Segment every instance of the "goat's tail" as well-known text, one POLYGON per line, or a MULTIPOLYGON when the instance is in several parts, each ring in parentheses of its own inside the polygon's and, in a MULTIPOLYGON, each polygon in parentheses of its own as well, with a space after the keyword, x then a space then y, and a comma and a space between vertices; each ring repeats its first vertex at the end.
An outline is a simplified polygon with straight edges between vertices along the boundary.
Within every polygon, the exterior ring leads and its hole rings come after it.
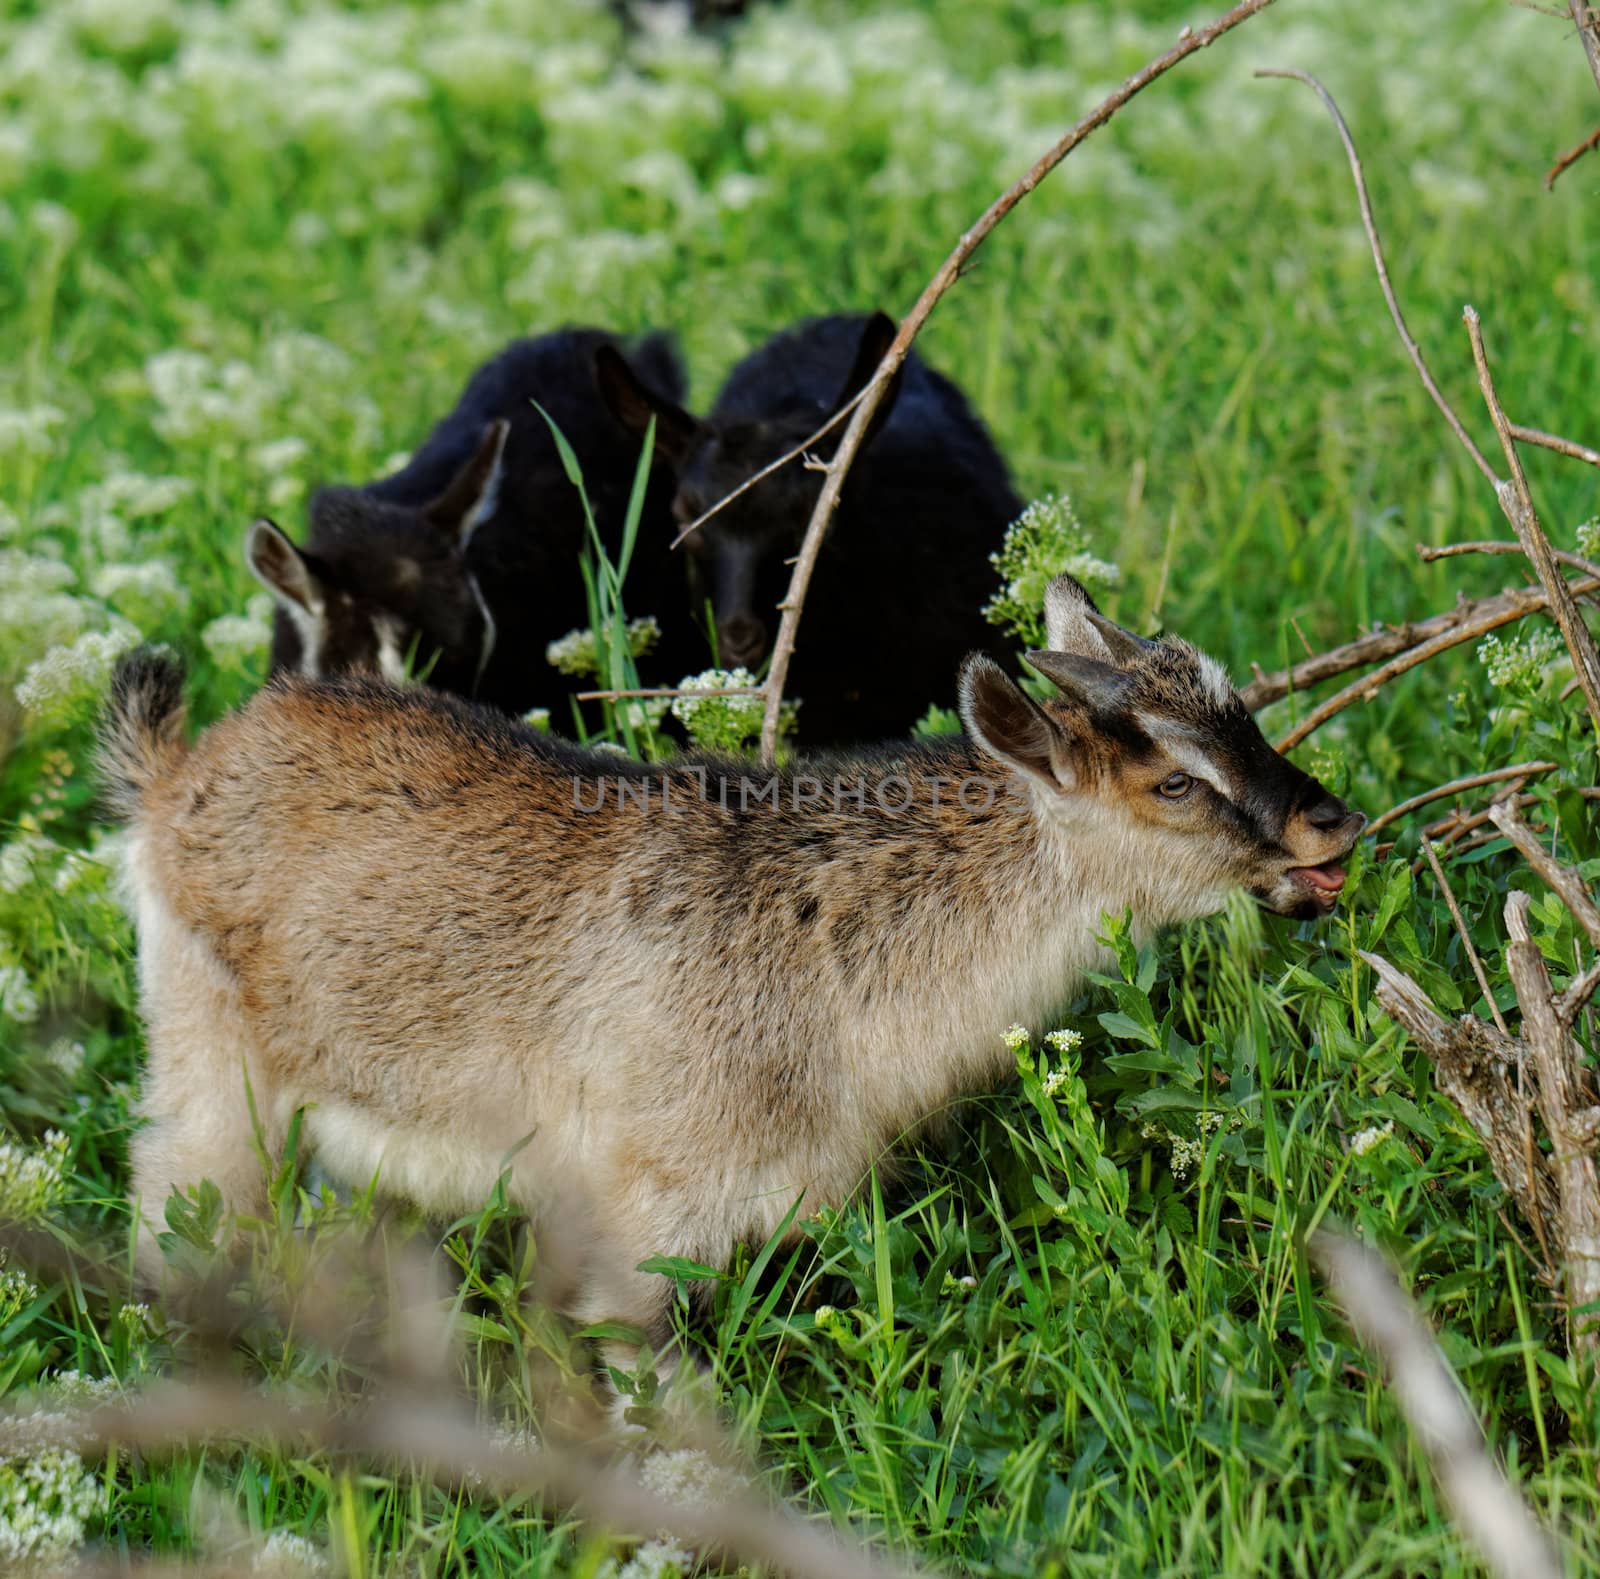
POLYGON ((107 807, 121 821, 135 818, 147 791, 175 772, 189 751, 184 735, 186 709, 183 698, 184 663, 169 650, 144 646, 123 657, 114 670, 109 704, 101 724, 98 761, 107 807))

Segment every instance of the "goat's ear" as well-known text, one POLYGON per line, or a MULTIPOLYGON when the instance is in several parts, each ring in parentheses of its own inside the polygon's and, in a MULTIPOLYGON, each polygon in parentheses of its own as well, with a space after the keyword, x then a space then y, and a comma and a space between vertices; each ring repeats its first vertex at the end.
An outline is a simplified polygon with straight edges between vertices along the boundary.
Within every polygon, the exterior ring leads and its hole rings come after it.
MULTIPOLYGON (((879 310, 869 318, 864 326, 853 365, 833 405, 831 413, 836 413, 857 395, 873 377, 896 336, 898 327, 894 320, 879 310)), ((879 433, 889 420, 903 384, 904 366, 902 362, 875 411, 863 440, 863 448, 879 433)), ((842 428, 831 433, 829 447, 836 447, 842 428)))
POLYGON ((612 346, 602 345, 595 352, 595 376, 600 395, 617 421, 629 431, 642 437, 652 417, 656 420, 654 455, 675 467, 681 465, 693 447, 701 427, 693 416, 645 382, 623 355, 612 346))
POLYGON ((1114 712, 1125 703, 1132 679, 1124 670, 1102 661, 1073 653, 1052 651, 1030 651, 1025 656, 1029 665, 1040 674, 1051 680, 1065 696, 1094 712, 1114 712))
POLYGON ((304 555, 271 520, 263 517, 255 521, 247 534, 245 552, 249 568, 283 606, 298 619, 322 617, 326 601, 322 585, 304 555))
POLYGON ((499 418, 485 428, 476 449, 440 495, 423 508, 424 518, 464 548, 474 531, 494 514, 504 467, 504 453, 511 426, 507 419, 499 418))
POLYGON ((1129 668, 1156 644, 1123 628, 1100 613, 1087 591, 1070 574, 1054 577, 1047 587, 1044 602, 1047 647, 1051 652, 1088 658, 1118 668, 1129 668))
POLYGON ((1072 764, 1071 739, 1059 724, 1026 695, 991 658, 975 653, 965 660, 958 681, 960 713, 968 734, 987 754, 1060 790, 1070 790, 1078 780, 1072 764))

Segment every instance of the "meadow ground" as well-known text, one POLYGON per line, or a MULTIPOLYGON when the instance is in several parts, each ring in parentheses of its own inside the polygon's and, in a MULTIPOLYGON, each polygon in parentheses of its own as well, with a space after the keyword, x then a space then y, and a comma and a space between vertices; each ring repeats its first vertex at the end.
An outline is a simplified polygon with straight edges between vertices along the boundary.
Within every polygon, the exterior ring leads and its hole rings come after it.
MULTIPOLYGON (((625 38, 603 7, 566 0, 341 5, 310 0, 9 0, 0 14, 0 1144, 0 1207, 70 1239, 127 1241, 126 1152, 140 1053, 130 929, 110 886, 116 847, 94 813, 90 716, 112 652, 142 633, 186 652, 202 719, 241 701, 264 674, 265 609, 239 554, 247 521, 268 509, 294 528, 315 481, 372 478, 450 405, 468 369, 504 339, 574 319, 679 331, 702 405, 729 363, 774 328, 811 311, 907 306, 967 220, 1108 87, 1209 13, 1164 2, 875 4, 788 0, 713 38, 625 38)), ((1334 921, 1299 927, 1242 907, 1160 943, 1062 1016, 1073 1038, 1025 1053, 1022 1089, 972 1103, 900 1176, 766 1264, 730 1269, 706 1343, 742 1438, 784 1493, 918 1559, 991 1573, 1474 1573, 1394 1406, 1305 1262, 1304 1230, 1339 1219, 1397 1257, 1514 1478, 1585 1566, 1600 1561, 1600 1409, 1477 1143, 1374 999, 1357 947, 1394 957, 1448 1010, 1482 1006, 1436 890, 1413 876, 1415 820, 1387 863, 1362 857, 1334 921)), ((1516 578, 1505 561, 1418 562, 1412 546, 1505 535, 1504 521, 1405 363, 1381 304, 1337 141, 1304 87, 1250 78, 1257 64, 1311 69, 1339 95, 1363 149, 1397 287, 1436 371, 1487 446, 1459 308, 1477 304, 1513 417, 1593 441, 1600 282, 1594 159, 1546 194, 1541 172, 1600 112, 1570 28, 1496 0, 1409 7, 1285 0, 1137 100, 1012 216, 931 321, 924 350, 963 381, 1009 454, 1023 495, 1070 493, 1095 553, 1123 568, 1108 611, 1134 627, 1176 629, 1246 674, 1379 621, 1423 615, 1516 578)), ((199 1550, 209 1491, 293 1567, 590 1573, 621 1549, 533 1505, 259 1449, 40 1467, 0 1445, 0 1561, 90 1541, 128 1552, 199 1550)), ((1568 664, 1530 627, 1482 654, 1462 646, 1322 729, 1299 758, 1370 812, 1480 767, 1552 758, 1544 811, 1570 859, 1600 854, 1571 786, 1594 777, 1568 664)), ((17 1264, 0 1273, 0 1395, 114 1389, 184 1363, 185 1334, 117 1286, 32 1282, 17 1264)), ((532 1331, 510 1278, 516 1231, 495 1208, 449 1235, 472 1337, 462 1367, 488 1422, 529 1427, 532 1331)), ((1452 879, 1504 1003, 1500 896, 1523 875, 1496 842, 1454 862, 1452 879)), ((1596 473, 1544 454, 1529 463, 1557 547, 1595 549, 1596 473)), ((336 1391, 359 1379, 297 1336, 279 1334, 249 1356, 250 1374, 336 1391)), ((1570 972, 1577 947, 1564 912, 1535 891, 1546 957, 1570 972)), ((952 677, 894 672, 868 680, 948 705, 952 677)), ((814 609, 801 639, 850 642, 814 609)))

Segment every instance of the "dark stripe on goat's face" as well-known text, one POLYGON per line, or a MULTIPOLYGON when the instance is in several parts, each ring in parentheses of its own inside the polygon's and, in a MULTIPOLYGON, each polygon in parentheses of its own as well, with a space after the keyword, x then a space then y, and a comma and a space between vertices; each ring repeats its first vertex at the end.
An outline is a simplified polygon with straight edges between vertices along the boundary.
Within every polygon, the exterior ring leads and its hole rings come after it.
POLYGON ((1217 664, 1186 643, 1168 638, 1158 643, 1131 671, 1125 712, 1117 719, 1095 719, 1097 727, 1131 757, 1140 758, 1165 746, 1181 770, 1190 772, 1184 757, 1203 759, 1209 771, 1227 822, 1251 843, 1280 850, 1292 818, 1328 798, 1319 782, 1273 749, 1217 664))

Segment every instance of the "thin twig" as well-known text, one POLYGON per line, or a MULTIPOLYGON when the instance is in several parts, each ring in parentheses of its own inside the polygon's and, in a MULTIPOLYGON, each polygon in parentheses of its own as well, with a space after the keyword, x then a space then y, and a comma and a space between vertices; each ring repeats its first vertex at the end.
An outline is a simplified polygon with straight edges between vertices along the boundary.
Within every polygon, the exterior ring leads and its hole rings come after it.
POLYGON ((1571 1027, 1577 1016, 1600 987, 1600 958, 1572 980, 1557 1001, 1557 1012, 1564 1024, 1571 1027))
MULTIPOLYGON (((1478 617, 1411 648, 1322 702, 1275 744, 1280 753, 1293 748, 1340 711, 1358 701, 1370 699, 1387 682, 1441 652, 1547 606, 1548 599, 1542 589, 1529 587, 1482 602, 1478 617)), ((1577 596, 1600 589, 1600 577, 1567 584, 1570 595, 1577 596)))
POLYGON ((1465 949, 1472 969, 1495 1024, 1502 1034, 1509 1036, 1509 1031, 1493 995, 1481 959, 1471 938, 1455 896, 1437 856, 1433 843, 1425 839, 1422 845, 1424 855, 1443 893, 1452 918, 1465 949))
MULTIPOLYGON (((1477 834, 1473 838, 1464 839, 1452 845, 1451 855, 1458 858, 1474 851, 1486 847, 1504 837, 1496 830, 1477 834)), ((1536 823, 1531 825, 1536 833, 1546 831, 1547 824, 1536 823)), ((1526 810, 1525 805, 1518 810, 1526 810)))
POLYGON ((1400 817, 1421 806, 1456 793, 1521 775, 1529 777, 1555 770, 1558 765, 1554 762, 1538 761, 1531 763, 1521 764, 1463 777, 1435 787, 1401 803, 1379 817, 1365 830, 1368 836, 1374 834, 1400 817))
MULTIPOLYGON (((1470 553, 1480 553, 1494 555, 1519 554, 1523 552, 1520 544, 1498 540, 1487 540, 1436 546, 1417 544, 1415 549, 1422 561, 1429 562, 1470 553)), ((1591 576, 1600 576, 1600 564, 1577 554, 1552 548, 1552 554, 1558 563, 1591 576)), ((1512 427, 1513 437, 1520 431, 1512 427)))
POLYGON ((738 696, 758 696, 762 694, 761 687, 729 687, 709 689, 673 687, 669 688, 653 688, 589 691, 576 694, 575 701, 611 701, 642 698, 674 698, 682 696, 709 697, 738 696))
POLYGON ((683 528, 669 546, 675 550, 692 534, 735 500, 782 467, 807 454, 817 442, 845 420, 865 396, 867 386, 863 386, 804 440, 747 478, 683 528))
POLYGON ((1600 127, 1593 132, 1570 150, 1560 156, 1544 178, 1544 184, 1547 191, 1552 190, 1557 179, 1583 156, 1600 144, 1600 127))
POLYGON ((1550 610, 1570 651, 1576 673, 1582 681, 1586 702, 1596 734, 1600 736, 1600 652, 1582 619, 1565 580, 1560 575, 1552 548, 1538 521, 1519 454, 1490 372, 1478 313, 1469 305, 1463 310, 1483 395, 1510 469, 1510 481, 1494 480, 1497 498, 1550 599, 1550 610))
POLYGON ((1143 89, 1192 54, 1210 44, 1271 4, 1273 0, 1244 0, 1207 27, 1185 31, 1176 45, 1130 77, 1051 147, 1015 184, 1006 190, 963 235, 918 298, 867 385, 829 465, 780 608, 781 618, 766 686, 761 752, 764 761, 772 762, 777 746, 781 704, 805 599, 821 546, 847 476, 878 408, 923 324, 987 236, 1061 161, 1143 89))
POLYGON ((1449 848, 1467 834, 1489 822, 1489 809, 1503 800, 1508 801, 1520 811, 1538 804, 1538 796, 1517 794, 1521 781, 1511 781, 1506 792, 1495 795, 1488 808, 1466 816, 1456 813, 1441 823, 1424 829, 1424 836, 1449 848))
POLYGON ((1318 95, 1334 122, 1345 149, 1356 188, 1363 223, 1368 238, 1380 285, 1398 334, 1426 389, 1480 471, 1492 482, 1497 481, 1494 471, 1435 382, 1426 364, 1420 347, 1409 331, 1390 281, 1386 262, 1373 215, 1359 155, 1344 117, 1332 95, 1318 79, 1308 73, 1288 68, 1262 68, 1253 73, 1257 77, 1291 78, 1307 85, 1318 95))
POLYGON ((1377 1253, 1349 1237, 1322 1231, 1308 1245, 1362 1342, 1382 1357, 1398 1404, 1422 1443, 1431 1468, 1457 1522, 1494 1572, 1504 1579, 1560 1579, 1564 1569, 1546 1531, 1499 1470, 1475 1416, 1426 1323, 1402 1291, 1391 1269, 1377 1253))
MULTIPOLYGON (((1338 647, 1302 661, 1289 669, 1261 675, 1239 691, 1246 708, 1256 710, 1326 679, 1401 653, 1454 629, 1465 631, 1463 641, 1546 607, 1546 600, 1541 587, 1524 587, 1477 600, 1461 599, 1454 608, 1420 621, 1380 627, 1338 647)), ((1505 544, 1507 552, 1516 549, 1518 545, 1505 544)), ((1592 573, 1600 578, 1600 565, 1592 573)))
POLYGON ((1546 448, 1594 466, 1600 467, 1600 452, 1563 437, 1518 424, 1510 424, 1512 436, 1519 441, 1546 448))
POLYGON ((1568 0, 1568 11, 1575 25, 1597 87, 1600 88, 1600 20, 1596 20, 1599 14, 1584 0, 1568 0))

